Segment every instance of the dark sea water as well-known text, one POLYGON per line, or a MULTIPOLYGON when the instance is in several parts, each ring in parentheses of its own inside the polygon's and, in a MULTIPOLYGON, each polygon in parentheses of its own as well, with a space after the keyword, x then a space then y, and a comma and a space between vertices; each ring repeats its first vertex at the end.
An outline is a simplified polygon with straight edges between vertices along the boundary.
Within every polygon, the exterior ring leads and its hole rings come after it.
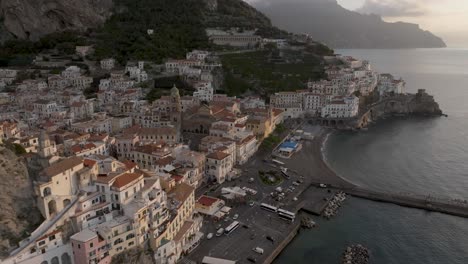
MULTIPOLYGON (((370 60, 376 70, 390 73, 405 79, 407 92, 414 92, 418 89, 426 89, 428 93, 433 94, 448 118, 421 118, 387 119, 374 124, 367 132, 351 133, 337 133, 331 136, 327 142, 325 154, 328 163, 341 176, 356 184, 374 189, 386 190, 394 192, 408 192, 445 197, 468 199, 468 49, 415 49, 411 50, 340 50, 336 52, 343 54, 370 60)), ((436 264, 468 264, 468 219, 434 213, 356 199, 350 199, 340 211, 338 217, 330 221, 319 221, 320 228, 302 232, 278 258, 275 263, 340 263, 340 255, 346 246, 353 243, 362 243, 372 251, 371 263, 436 264)))

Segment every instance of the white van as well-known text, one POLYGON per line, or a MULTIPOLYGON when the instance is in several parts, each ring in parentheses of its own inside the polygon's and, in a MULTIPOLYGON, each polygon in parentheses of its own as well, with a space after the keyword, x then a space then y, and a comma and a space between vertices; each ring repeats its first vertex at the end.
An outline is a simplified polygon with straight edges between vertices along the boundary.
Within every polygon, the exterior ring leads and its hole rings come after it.
POLYGON ((213 235, 213 233, 209 233, 207 236, 208 241, 209 240, 212 239, 213 235))
POLYGON ((259 247, 255 247, 254 249, 253 247, 253 251, 259 254, 263 254, 264 252, 264 250, 263 249, 259 247))
POLYGON ((217 230, 216 235, 218 237, 222 235, 223 235, 224 231, 224 228, 221 228, 217 230))

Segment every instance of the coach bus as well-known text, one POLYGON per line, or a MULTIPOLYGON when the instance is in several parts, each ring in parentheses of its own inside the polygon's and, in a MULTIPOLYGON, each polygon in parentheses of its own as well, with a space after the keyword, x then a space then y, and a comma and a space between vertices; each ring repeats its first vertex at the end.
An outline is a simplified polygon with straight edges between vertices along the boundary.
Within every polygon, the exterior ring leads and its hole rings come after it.
POLYGON ((278 209, 277 211, 280 218, 285 220, 293 222, 295 218, 295 213, 282 209, 278 209))
POLYGON ((260 206, 261 209, 276 213, 278 209, 278 208, 268 204, 262 203, 260 206))
POLYGON ((237 221, 232 222, 227 228, 226 226, 225 233, 227 235, 228 235, 232 233, 233 231, 239 227, 239 222, 237 221))

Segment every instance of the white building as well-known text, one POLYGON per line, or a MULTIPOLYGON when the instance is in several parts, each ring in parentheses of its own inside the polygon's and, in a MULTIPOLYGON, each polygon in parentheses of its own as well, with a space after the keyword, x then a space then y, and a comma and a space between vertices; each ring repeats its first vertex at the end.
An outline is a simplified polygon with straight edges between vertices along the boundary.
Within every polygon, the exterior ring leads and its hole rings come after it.
POLYGON ((192 51, 187 53, 186 55, 186 59, 189 60, 198 60, 203 61, 211 54, 207 51, 198 50, 194 50, 192 51))
POLYGON ((379 94, 382 95, 389 93, 402 94, 404 89, 405 83, 402 79, 397 80, 390 74, 381 74, 379 79, 378 88, 379 94))
POLYGON ((234 165, 230 156, 231 155, 221 151, 216 151, 206 156, 206 169, 205 173, 210 179, 215 181, 220 184, 226 180, 228 173, 230 173, 234 165))
POLYGON ((336 96, 324 107, 322 108, 322 112, 321 114, 323 118, 350 118, 354 117, 358 114, 359 108, 359 98, 352 96, 346 97, 340 96, 336 96))
POLYGON ((197 98, 200 101, 211 102, 213 99, 214 91, 211 82, 206 82, 201 81, 194 83, 194 87, 197 91, 196 90, 193 94, 193 97, 197 98))
POLYGON ((107 70, 112 70, 115 66, 115 60, 112 58, 107 58, 109 59, 104 59, 100 61, 100 65, 102 69, 107 70))

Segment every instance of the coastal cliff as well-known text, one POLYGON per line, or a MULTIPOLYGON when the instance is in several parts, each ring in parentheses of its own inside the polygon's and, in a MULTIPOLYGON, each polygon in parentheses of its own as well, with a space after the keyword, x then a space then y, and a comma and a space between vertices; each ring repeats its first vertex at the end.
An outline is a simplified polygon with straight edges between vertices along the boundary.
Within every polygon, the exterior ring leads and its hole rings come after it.
POLYGON ((379 48, 392 49, 415 48, 436 48, 447 47, 442 39, 428 31, 422 29, 416 24, 401 22, 390 23, 383 20, 381 16, 373 14, 363 14, 343 8, 336 0, 291 0, 287 1, 279 0, 271 0, 267 1, 251 1, 256 8, 267 15, 276 27, 296 33, 308 33, 316 40, 320 41, 333 48, 350 48, 373 49, 379 48))
POLYGON ((370 122, 376 121, 384 117, 395 116, 440 116, 444 115, 438 104, 435 100, 433 96, 428 94, 424 89, 420 89, 416 94, 405 94, 389 96, 381 98, 379 101, 371 105, 367 110, 352 126, 355 128, 363 128, 368 126, 370 122))
POLYGON ((20 158, 7 148, 0 146, 0 257, 6 256, 11 249, 17 246, 17 243, 26 236, 28 232, 32 231, 43 220, 36 206, 36 202, 33 196, 33 190, 31 181, 26 167, 20 158))

